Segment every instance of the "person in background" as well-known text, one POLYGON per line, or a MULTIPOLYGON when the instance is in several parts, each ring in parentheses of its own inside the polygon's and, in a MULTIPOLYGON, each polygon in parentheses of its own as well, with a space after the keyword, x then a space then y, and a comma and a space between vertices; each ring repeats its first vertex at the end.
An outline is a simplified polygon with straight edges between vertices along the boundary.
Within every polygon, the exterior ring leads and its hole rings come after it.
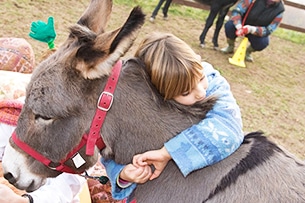
POLYGON ((261 51, 266 48, 269 44, 269 38, 270 34, 276 30, 282 20, 284 12, 284 4, 282 0, 241 0, 237 5, 232 11, 232 15, 230 20, 225 24, 225 32, 227 39, 228 46, 221 49, 221 52, 228 54, 234 52, 234 46, 236 37, 243 36, 248 37, 250 44, 246 49, 245 60, 253 63, 253 58, 251 53, 255 51, 261 51))
POLYGON ((159 10, 164 2, 165 1, 165 4, 163 8, 162 7, 163 14, 163 18, 164 20, 168 20, 168 10, 171 4, 172 0, 164 0, 160 0, 156 7, 155 8, 150 18, 150 22, 154 22, 159 10))
MULTIPOLYGON (((236 151, 242 142, 244 137, 242 129, 242 122, 240 110, 232 93, 229 84, 211 64, 205 62, 201 62, 201 58, 183 41, 172 34, 164 33, 150 33, 140 44, 136 52, 135 56, 144 62, 146 68, 152 83, 164 98, 164 100, 174 100, 179 103, 185 105, 192 105, 210 96, 216 96, 217 100, 213 108, 207 114, 205 119, 180 133, 173 138, 166 142, 162 148, 146 152, 140 155, 136 155, 132 164, 124 165, 117 164, 112 160, 101 159, 105 167, 112 186, 112 194, 115 199, 122 199, 130 196, 136 187, 136 183, 143 183, 158 177, 171 159, 176 163, 182 173, 185 177, 191 172, 216 163, 224 159, 236 151), (154 164, 155 170, 153 174, 150 168, 150 164, 154 164), (183 152, 185 156, 181 156, 178 152, 183 152)), ((132 199, 127 199, 128 203, 132 199)))

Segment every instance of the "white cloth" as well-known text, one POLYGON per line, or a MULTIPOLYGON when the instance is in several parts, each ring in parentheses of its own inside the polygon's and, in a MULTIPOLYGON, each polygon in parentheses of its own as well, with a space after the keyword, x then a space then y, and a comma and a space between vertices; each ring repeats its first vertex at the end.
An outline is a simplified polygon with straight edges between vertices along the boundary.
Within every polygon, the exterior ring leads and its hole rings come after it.
POLYGON ((11 135, 15 128, 14 126, 10 126, 6 124, 2 123, 0 123, 0 162, 2 159, 5 147, 7 144, 11 135))
POLYGON ((40 203, 79 203, 80 201, 79 197, 78 195, 86 181, 82 176, 65 173, 63 173, 55 178, 48 178, 46 184, 41 187, 37 190, 31 193, 29 193, 33 198, 35 202, 40 203))

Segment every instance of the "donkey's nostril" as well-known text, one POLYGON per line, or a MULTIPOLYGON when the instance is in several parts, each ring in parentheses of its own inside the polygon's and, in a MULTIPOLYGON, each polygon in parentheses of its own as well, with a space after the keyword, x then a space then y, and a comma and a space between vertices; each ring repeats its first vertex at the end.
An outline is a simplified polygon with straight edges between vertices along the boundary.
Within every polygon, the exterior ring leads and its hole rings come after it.
POLYGON ((6 173, 5 175, 4 173, 4 178, 8 180, 10 184, 15 184, 16 182, 16 180, 11 173, 6 173))

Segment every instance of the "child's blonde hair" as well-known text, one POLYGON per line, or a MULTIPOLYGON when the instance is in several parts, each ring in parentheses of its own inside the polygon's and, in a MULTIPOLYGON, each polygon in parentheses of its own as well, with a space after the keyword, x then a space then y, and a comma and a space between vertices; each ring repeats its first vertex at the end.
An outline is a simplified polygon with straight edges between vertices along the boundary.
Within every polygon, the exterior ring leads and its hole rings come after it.
POLYGON ((140 58, 145 64, 147 70, 151 78, 152 83, 166 100, 172 99, 176 96, 192 90, 201 78, 203 74, 203 68, 199 57, 185 42, 172 34, 166 33, 156 33, 149 34, 141 43, 135 54, 135 56, 140 58))

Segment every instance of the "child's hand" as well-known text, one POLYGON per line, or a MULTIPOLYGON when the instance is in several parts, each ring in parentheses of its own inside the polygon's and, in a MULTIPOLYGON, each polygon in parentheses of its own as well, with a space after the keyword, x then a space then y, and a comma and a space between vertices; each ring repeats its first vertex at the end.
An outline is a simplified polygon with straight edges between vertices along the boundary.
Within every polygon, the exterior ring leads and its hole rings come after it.
POLYGON ((151 177, 150 176, 150 180, 152 180, 158 177, 162 172, 166 166, 169 160, 171 160, 171 156, 170 155, 167 151, 165 147, 162 148, 158 150, 156 150, 148 151, 142 154, 135 155, 133 158, 133 162, 134 166, 138 167, 150 165, 154 165, 155 169, 151 177))
POLYGON ((139 183, 143 183, 147 182, 152 174, 151 168, 149 165, 137 167, 131 164, 127 164, 123 169, 120 174, 120 178, 129 182, 139 183))

